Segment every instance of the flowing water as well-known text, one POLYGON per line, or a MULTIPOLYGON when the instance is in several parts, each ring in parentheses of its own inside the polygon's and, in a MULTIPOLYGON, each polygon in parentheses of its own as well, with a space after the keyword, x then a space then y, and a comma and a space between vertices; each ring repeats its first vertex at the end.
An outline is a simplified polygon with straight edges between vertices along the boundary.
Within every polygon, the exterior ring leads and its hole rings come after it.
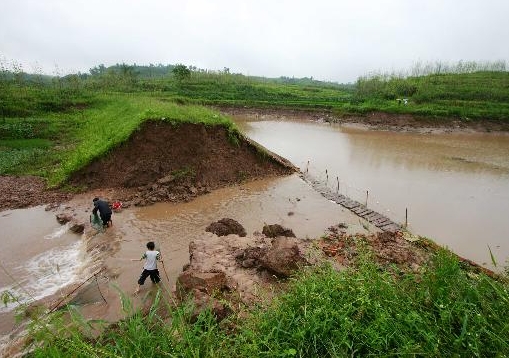
POLYGON ((346 126, 295 120, 251 120, 236 118, 237 124, 249 137, 276 153, 288 159, 295 165, 328 183, 330 187, 358 201, 400 223, 408 222, 409 229, 413 232, 430 238, 460 255, 492 268, 489 247, 493 253, 500 268, 509 256, 509 135, 489 133, 417 133, 376 131, 346 126))
MULTIPOLYGON (((159 203, 146 207, 128 209, 113 215, 113 227, 101 234, 106 242, 120 242, 118 250, 100 249, 108 251, 106 265, 119 274, 115 280, 120 289, 128 293, 136 289, 136 281, 141 271, 141 263, 131 263, 130 259, 140 257, 148 241, 155 241, 165 260, 164 270, 173 285, 183 266, 189 262, 188 243, 204 233, 208 224, 226 217, 235 219, 244 226, 248 235, 256 231, 262 232, 264 224, 279 224, 292 229, 298 238, 319 237, 329 226, 341 223, 347 224, 351 233, 366 231, 357 217, 347 210, 323 198, 296 174, 286 177, 268 178, 217 190, 186 203, 159 203)), ((54 212, 45 212, 43 207, 6 211, 0 213, 2 229, 0 233, 0 260, 4 269, 0 274, 0 292, 8 290, 25 300, 42 298, 75 281, 79 282, 87 277, 86 263, 82 254, 80 235, 69 233, 66 226, 61 226, 57 223, 54 212)), ((7 305, 0 313, 0 334, 7 334, 13 325, 12 305, 7 305)), ((120 318, 120 312, 104 311, 102 307, 96 306, 98 317, 112 321, 120 318)), ((118 293, 114 288, 103 293, 109 303, 118 298, 118 293)), ((83 205, 83 200, 77 198, 73 204, 83 205)))

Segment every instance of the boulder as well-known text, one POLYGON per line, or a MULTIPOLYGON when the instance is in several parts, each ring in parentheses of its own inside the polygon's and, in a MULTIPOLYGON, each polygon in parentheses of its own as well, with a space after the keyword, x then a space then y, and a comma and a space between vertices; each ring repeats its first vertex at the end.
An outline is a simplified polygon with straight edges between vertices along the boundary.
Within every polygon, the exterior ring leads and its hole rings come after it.
POLYGON ((285 228, 278 224, 273 224, 271 225, 264 225, 262 232, 266 237, 269 237, 274 238, 279 236, 290 237, 296 237, 292 230, 287 228, 285 228))
POLYGON ((233 219, 228 218, 224 218, 216 222, 211 223, 210 225, 206 227, 205 231, 213 233, 219 236, 226 236, 231 234, 235 234, 241 237, 246 237, 246 232, 242 225, 233 219))
POLYGON ((285 278, 290 276, 295 271, 303 266, 308 264, 307 260, 302 256, 295 239, 284 237, 278 237, 273 240, 272 246, 263 257, 260 258, 259 262, 262 267, 274 273, 276 276, 285 278))
POLYGON ((198 290, 193 290, 193 297, 194 307, 193 312, 191 316, 191 322, 196 322, 199 314, 209 308, 218 322, 222 320, 228 316, 232 312, 229 308, 218 300, 205 293, 198 290))
POLYGON ((83 223, 78 223, 74 222, 69 229, 71 231, 78 234, 82 234, 84 232, 85 224, 83 223))
POLYGON ((67 213, 60 213, 56 215, 56 217, 57 221, 62 225, 63 225, 69 222, 73 219, 73 216, 71 214, 67 213))
POLYGON ((195 290, 201 291, 210 294, 215 291, 220 291, 227 287, 226 276, 224 272, 204 272, 186 271, 179 275, 176 284, 176 289, 177 293, 180 298, 185 297, 186 294, 195 290))

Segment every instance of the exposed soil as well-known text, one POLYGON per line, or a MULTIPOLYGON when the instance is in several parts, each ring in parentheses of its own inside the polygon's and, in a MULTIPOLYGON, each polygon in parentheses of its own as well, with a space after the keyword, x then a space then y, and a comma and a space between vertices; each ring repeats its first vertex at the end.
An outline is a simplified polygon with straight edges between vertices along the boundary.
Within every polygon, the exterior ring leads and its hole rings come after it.
POLYGON ((55 204, 69 200, 72 196, 72 194, 56 190, 46 190, 46 184, 44 180, 39 177, 31 176, 0 176, 0 210, 12 209, 16 209, 40 205, 47 204, 55 204))
POLYGON ((463 120, 458 118, 442 117, 418 116, 410 114, 400 114, 380 112, 371 112, 364 114, 336 115, 330 111, 320 110, 315 111, 294 109, 246 108, 240 108, 222 107, 217 109, 226 114, 244 116, 255 119, 300 119, 325 122, 347 124, 366 127, 370 129, 381 130, 417 132, 473 132, 471 131, 484 132, 509 131, 509 123, 500 121, 490 120, 463 120))
MULTIPOLYGON (((174 125, 160 121, 147 121, 124 143, 111 151, 108 155, 93 162, 88 166, 74 174, 68 183, 82 191, 97 189, 114 189, 109 192, 110 199, 124 201, 124 206, 135 205, 146 205, 160 201, 186 201, 215 189, 244 181, 272 175, 283 175, 293 173, 296 169, 291 163, 245 138, 241 139, 238 144, 230 143, 227 130, 223 127, 192 124, 174 125)), ((18 177, 12 176, 0 176, 0 210, 21 208, 43 204, 57 203, 69 200, 73 195, 62 190, 46 190, 44 180, 31 176, 18 177)))

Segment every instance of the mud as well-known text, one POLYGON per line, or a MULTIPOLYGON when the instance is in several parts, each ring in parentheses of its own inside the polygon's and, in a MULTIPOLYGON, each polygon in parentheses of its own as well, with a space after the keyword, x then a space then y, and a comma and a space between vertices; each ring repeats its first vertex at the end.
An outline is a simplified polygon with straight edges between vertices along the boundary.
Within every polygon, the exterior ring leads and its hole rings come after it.
POLYGON ((384 130, 402 132, 435 133, 478 132, 505 132, 509 131, 509 123, 501 121, 491 120, 475 120, 446 117, 426 116, 420 116, 409 114, 404 114, 390 113, 375 111, 362 114, 336 114, 331 111, 321 110, 314 111, 291 109, 266 109, 221 107, 217 109, 227 115, 243 116, 251 119, 268 120, 279 120, 294 119, 324 122, 337 123, 345 125, 357 126, 375 130, 384 130))

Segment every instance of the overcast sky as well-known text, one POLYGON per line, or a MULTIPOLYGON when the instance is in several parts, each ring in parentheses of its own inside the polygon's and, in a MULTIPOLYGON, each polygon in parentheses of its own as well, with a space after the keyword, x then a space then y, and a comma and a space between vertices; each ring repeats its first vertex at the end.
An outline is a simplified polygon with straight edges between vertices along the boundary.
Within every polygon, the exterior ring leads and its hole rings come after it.
POLYGON ((27 73, 39 68, 49 74, 63 74, 71 72, 86 72, 97 64, 134 63, 144 65, 181 63, 207 69, 218 70, 228 67, 231 72, 271 77, 287 76, 304 77, 341 82, 353 82, 360 76, 373 71, 393 71, 408 70, 417 62, 497 61, 502 60, 509 61, 509 0, 306 0, 255 0, 251 1, 233 0, 140 0, 136 1, 122 0, 0 0, 0 57, 5 64, 18 61, 27 73))

